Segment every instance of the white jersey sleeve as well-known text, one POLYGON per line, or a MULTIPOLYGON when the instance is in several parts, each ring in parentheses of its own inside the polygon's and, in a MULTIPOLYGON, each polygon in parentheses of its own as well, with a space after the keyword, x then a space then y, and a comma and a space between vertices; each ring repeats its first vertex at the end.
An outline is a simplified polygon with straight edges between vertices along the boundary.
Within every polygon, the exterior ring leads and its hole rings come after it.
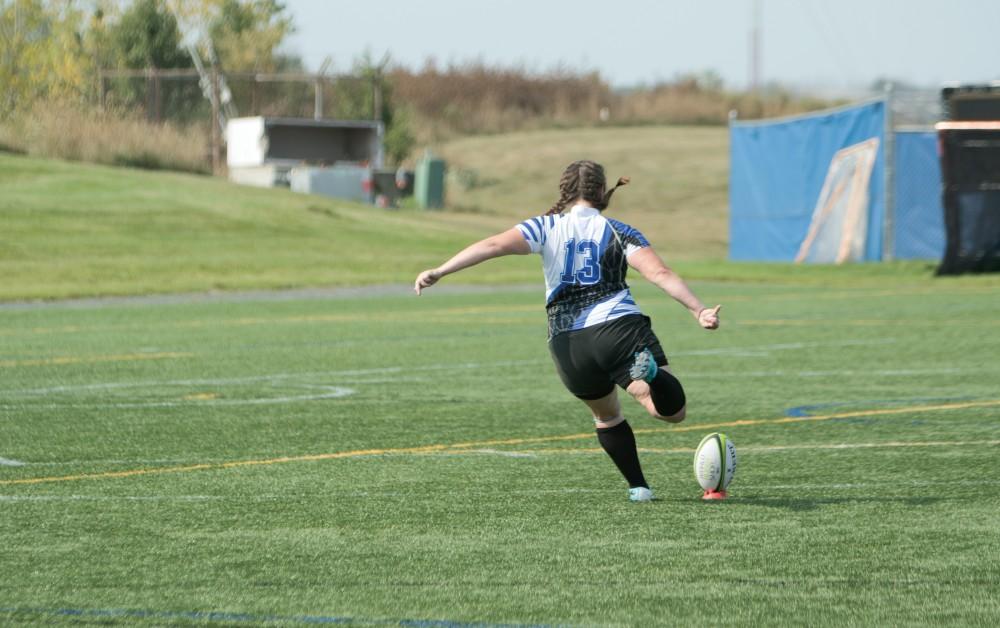
POLYGON ((537 216, 520 223, 516 226, 529 245, 532 253, 540 254, 548 239, 548 231, 554 221, 550 217, 542 216, 537 216))

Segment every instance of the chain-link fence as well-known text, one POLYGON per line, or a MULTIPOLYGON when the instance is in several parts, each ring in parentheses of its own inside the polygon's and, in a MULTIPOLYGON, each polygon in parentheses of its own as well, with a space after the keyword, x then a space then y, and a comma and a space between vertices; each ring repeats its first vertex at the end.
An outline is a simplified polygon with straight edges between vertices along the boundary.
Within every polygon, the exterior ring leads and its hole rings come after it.
POLYGON ((239 72, 227 73, 208 71, 201 73, 195 69, 148 69, 144 70, 105 70, 100 73, 98 96, 101 109, 137 113, 154 123, 168 122, 183 126, 197 125, 209 130, 212 168, 216 173, 221 170, 224 149, 222 137, 226 118, 257 116, 303 118, 327 118, 351 120, 380 119, 382 114, 382 84, 378 77, 364 78, 356 76, 295 73, 272 74, 239 72))
POLYGON ((898 129, 929 128, 942 119, 941 90, 933 89, 924 89, 901 87, 893 87, 888 93, 891 118, 894 127, 898 129))
POLYGON ((380 115, 381 87, 379 81, 360 77, 304 74, 220 73, 201 77, 195 69, 149 69, 145 70, 108 70, 101 72, 99 98, 103 107, 141 112, 149 121, 158 122, 166 121, 184 124, 211 121, 213 81, 217 99, 227 116, 255 116, 375 119, 380 115))
POLYGON ((941 173, 934 125, 943 118, 940 90, 894 87, 887 92, 891 125, 893 129, 890 139, 891 158, 887 165, 887 213, 885 258, 893 259, 940 259, 945 247, 944 213, 942 203, 941 173))

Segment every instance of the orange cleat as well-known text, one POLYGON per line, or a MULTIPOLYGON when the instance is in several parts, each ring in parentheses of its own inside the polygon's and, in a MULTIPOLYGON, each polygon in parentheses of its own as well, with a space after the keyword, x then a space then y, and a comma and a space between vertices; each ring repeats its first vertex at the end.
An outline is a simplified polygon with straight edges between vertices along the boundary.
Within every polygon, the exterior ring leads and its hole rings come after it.
POLYGON ((720 501, 726 499, 727 495, 726 490, 706 490, 701 498, 706 501, 720 501))

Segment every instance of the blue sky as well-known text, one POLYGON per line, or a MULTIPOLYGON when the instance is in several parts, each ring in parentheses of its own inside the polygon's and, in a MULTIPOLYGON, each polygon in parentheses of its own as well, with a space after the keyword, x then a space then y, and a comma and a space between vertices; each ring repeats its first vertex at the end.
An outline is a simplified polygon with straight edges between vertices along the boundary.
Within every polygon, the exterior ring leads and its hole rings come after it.
MULTIPOLYGON (((441 65, 472 60, 542 71, 561 65, 577 70, 597 70, 616 87, 668 80, 680 73, 715 70, 730 87, 745 87, 749 76, 749 40, 754 0, 621 0, 614 2, 591 0, 353 0, 284 0, 298 27, 287 48, 303 57, 309 70, 316 70, 327 55, 333 58, 333 71, 348 71, 353 59, 367 49, 377 57, 388 52, 397 63, 418 69, 431 56, 441 65)), ((762 20, 762 79, 791 85, 842 90, 866 86, 879 77, 890 77, 926 86, 937 86, 946 81, 971 82, 1000 79, 1000 0, 760 0, 762 20)))

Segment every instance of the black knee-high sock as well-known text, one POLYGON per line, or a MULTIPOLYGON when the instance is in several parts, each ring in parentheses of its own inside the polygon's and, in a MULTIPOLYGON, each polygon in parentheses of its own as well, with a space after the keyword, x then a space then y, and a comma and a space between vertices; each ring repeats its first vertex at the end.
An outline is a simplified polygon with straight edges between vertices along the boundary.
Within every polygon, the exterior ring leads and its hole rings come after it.
POLYGON ((596 429, 598 439, 603 449, 607 452, 629 484, 629 488, 642 487, 648 487, 640 466, 634 433, 626 420, 613 427, 596 429))
POLYGON ((661 367, 653 380, 649 385, 651 397, 658 413, 662 416, 671 416, 676 414, 686 405, 686 399, 684 391, 679 381, 671 374, 661 367))

